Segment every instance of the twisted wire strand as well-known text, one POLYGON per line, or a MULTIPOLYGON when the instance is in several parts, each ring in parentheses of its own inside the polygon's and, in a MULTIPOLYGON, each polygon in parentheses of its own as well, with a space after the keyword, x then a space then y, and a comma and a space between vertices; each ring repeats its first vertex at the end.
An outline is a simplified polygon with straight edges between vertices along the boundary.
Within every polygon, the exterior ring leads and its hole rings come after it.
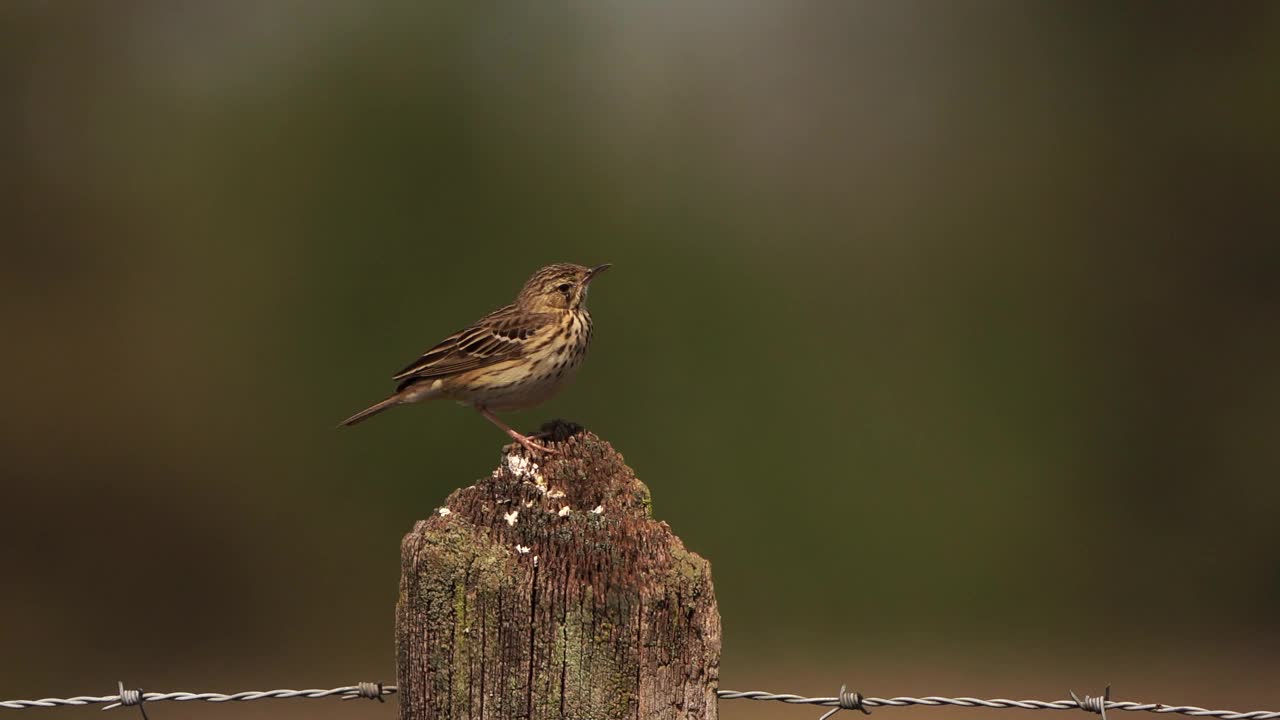
MULTIPOLYGON (((384 686, 377 683, 361 683, 330 689, 283 689, 229 693, 201 692, 141 692, 136 697, 127 695, 130 691, 114 695, 0 701, 0 708, 16 710, 65 706, 115 705, 131 699, 136 704, 172 701, 242 702, 270 699, 310 699, 330 697, 379 699, 399 692, 396 686, 384 686)), ((951 706, 996 709, 1093 711, 1087 697, 1082 703, 1072 699, 1050 701, 928 696, 918 698, 905 696, 889 698, 863 697, 856 701, 857 694, 845 692, 842 696, 812 697, 763 691, 742 691, 720 690, 716 695, 723 700, 751 700, 822 706, 840 709, 867 709, 885 707, 926 706, 951 706)), ((1207 709, 1195 706, 1125 701, 1104 701, 1105 710, 1111 711, 1146 712, 1228 720, 1280 720, 1280 712, 1263 710, 1244 712, 1207 709)))
POLYGON ((380 699, 385 695, 396 694, 396 686, 384 686, 379 683, 361 683, 357 685, 326 689, 305 689, 301 690, 283 689, 229 693, 206 692, 196 693, 183 691, 171 692, 145 692, 131 698, 127 693, 138 692, 125 690, 125 694, 102 696, 79 696, 68 698, 46 698, 35 700, 22 700, 0 701, 0 708, 23 709, 102 704, 116 705, 125 704, 125 700, 135 700, 131 704, 151 703, 165 701, 187 702, 191 701, 222 702, 239 702, 269 699, 282 699, 339 697, 344 699, 363 698, 380 699), (380 692, 376 696, 371 690, 375 688, 380 692))
MULTIPOLYGON (((863 697, 860 702, 863 708, 919 706, 943 706, 976 707, 992 709, 1053 710, 1084 710, 1092 712, 1085 704, 1071 699, 1051 701, 1031 700, 1013 700, 1001 698, 987 699, 968 697, 949 698, 936 696, 916 697, 901 696, 890 698, 863 697)), ((1156 703, 1142 703, 1126 701, 1108 701, 1104 704, 1107 710, 1134 711, 1216 718, 1220 720, 1280 720, 1280 712, 1270 711, 1239 712, 1224 710, 1213 710, 1187 705, 1175 706, 1156 703)), ((743 699, 835 707, 841 707, 841 697, 810 697, 761 691, 718 691, 719 699, 743 699)))

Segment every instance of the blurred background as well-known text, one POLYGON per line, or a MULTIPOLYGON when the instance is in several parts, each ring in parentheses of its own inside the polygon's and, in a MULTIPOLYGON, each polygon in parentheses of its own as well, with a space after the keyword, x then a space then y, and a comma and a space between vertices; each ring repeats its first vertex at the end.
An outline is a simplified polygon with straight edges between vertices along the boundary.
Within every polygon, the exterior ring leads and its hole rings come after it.
MULTIPOLYGON (((1280 5, 1272 3, 602 2, 515 4, 348 2, 9 2, 0 9, 3 409, 0 432, 0 699, 113 693, 116 680, 148 689, 227 690, 333 686, 394 677, 393 620, 400 536, 448 495, 494 468, 506 438, 473 412, 446 403, 400 409, 352 430, 333 425, 391 390, 390 375, 438 339, 509 300, 532 270, 549 262, 614 263, 592 292, 596 339, 578 382, 549 404, 508 418, 526 430, 556 416, 580 422, 615 444, 654 493, 655 514, 712 563, 725 630, 722 687, 830 695, 844 682, 870 695, 925 694, 1057 698, 1114 683, 1116 698, 1243 709, 1280 706, 1280 540, 1280 5)), ((394 704, 320 702, 152 708, 153 718, 392 718, 394 704)), ((739 701, 722 703, 722 718, 811 718, 814 709, 739 701)), ((993 712, 881 710, 896 717, 986 718, 993 712)), ((41 713, 96 718, 92 709, 41 713)))

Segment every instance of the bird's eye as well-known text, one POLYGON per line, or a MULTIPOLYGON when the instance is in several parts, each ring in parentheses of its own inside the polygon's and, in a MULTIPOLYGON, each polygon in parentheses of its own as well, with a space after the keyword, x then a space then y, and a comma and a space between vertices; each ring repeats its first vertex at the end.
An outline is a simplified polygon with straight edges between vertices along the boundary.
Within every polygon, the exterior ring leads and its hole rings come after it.
POLYGON ((557 288, 558 291, 567 295, 572 287, 570 283, 563 283, 565 284, 560 284, 557 288))

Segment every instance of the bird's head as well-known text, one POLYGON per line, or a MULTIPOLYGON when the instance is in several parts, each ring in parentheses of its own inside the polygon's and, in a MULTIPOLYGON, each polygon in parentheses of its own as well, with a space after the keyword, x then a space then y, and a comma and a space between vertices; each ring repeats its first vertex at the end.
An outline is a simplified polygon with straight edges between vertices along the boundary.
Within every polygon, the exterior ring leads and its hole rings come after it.
POLYGON ((547 266, 539 270, 527 281, 517 297, 516 303, 521 309, 534 312, 575 311, 585 306, 588 288, 593 279, 611 265, 605 264, 589 268, 574 264, 562 263, 547 266))

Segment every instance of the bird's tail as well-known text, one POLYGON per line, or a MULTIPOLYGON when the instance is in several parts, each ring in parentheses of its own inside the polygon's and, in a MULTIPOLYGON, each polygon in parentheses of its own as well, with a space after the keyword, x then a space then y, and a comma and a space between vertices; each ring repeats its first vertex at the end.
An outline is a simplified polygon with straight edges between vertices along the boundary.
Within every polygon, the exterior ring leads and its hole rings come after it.
POLYGON ((369 418, 390 408, 403 403, 407 400, 402 393, 397 393, 357 413, 342 421, 339 426, 349 426, 357 424, 369 418))

